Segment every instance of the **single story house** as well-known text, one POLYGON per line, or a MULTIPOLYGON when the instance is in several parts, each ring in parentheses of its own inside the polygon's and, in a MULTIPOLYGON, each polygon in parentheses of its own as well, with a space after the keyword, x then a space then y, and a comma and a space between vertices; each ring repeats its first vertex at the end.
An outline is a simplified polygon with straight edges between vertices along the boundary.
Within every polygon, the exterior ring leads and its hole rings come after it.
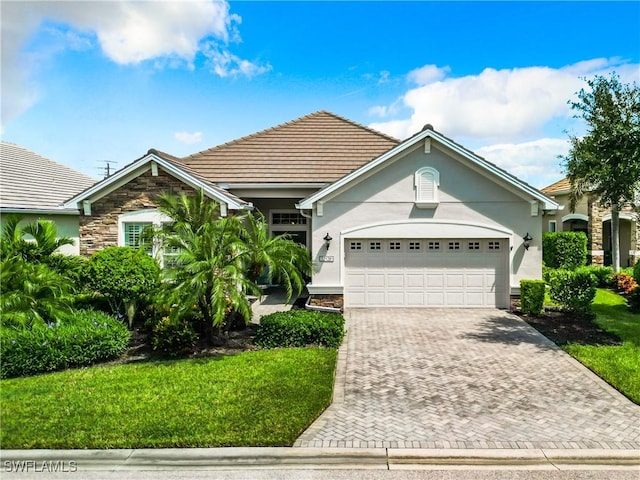
MULTIPOLYGON (((611 210, 600 206, 595 195, 585 195, 577 205, 574 212, 570 212, 570 195, 571 185, 569 179, 565 178, 542 189, 544 193, 559 203, 560 207, 555 216, 549 217, 545 226, 546 231, 581 231, 587 234, 589 254, 594 265, 612 265, 611 254, 612 249, 611 234, 611 210)), ((629 204, 620 213, 620 265, 624 267, 634 265, 640 258, 640 216, 629 204)))
POLYGON ((110 245, 138 245, 140 232, 146 225, 168 221, 157 212, 153 198, 161 192, 191 192, 199 188, 220 204, 222 216, 237 211, 259 209, 267 218, 272 233, 290 233, 310 250, 315 267, 308 289, 311 294, 344 295, 344 307, 414 306, 441 307, 509 307, 510 295, 519 293, 519 280, 541 278, 541 238, 545 216, 559 205, 546 195, 429 127, 402 142, 332 113, 320 111, 180 159, 154 149, 106 179, 68 200, 64 206, 80 210, 80 252, 85 255, 110 245))
POLYGON ((74 245, 65 245, 60 248, 60 253, 69 254, 79 254, 79 212, 77 207, 62 207, 63 202, 95 183, 95 179, 51 160, 18 145, 3 141, 0 145, 0 220, 3 224, 7 214, 19 214, 24 218, 23 223, 29 223, 40 219, 51 220, 56 224, 59 235, 68 237, 74 240, 74 245))

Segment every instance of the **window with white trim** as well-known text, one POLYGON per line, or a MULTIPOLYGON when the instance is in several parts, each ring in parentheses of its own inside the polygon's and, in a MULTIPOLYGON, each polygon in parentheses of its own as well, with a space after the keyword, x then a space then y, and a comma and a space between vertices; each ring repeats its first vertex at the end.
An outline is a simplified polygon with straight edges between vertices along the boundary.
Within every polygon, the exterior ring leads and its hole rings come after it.
POLYGON ((557 221, 555 220, 550 220, 548 224, 548 231, 551 232, 556 232, 557 230, 557 221))
POLYGON ((153 241, 145 237, 145 230, 152 228, 152 222, 126 222, 123 223, 124 233, 124 246, 136 248, 143 247, 144 251, 150 255, 153 253, 153 241))
POLYGON ((123 213, 118 218, 118 245, 136 248, 142 248, 148 254, 157 259, 162 267, 166 264, 164 257, 171 258, 174 262, 178 252, 165 252, 158 237, 153 237, 152 229, 159 228, 164 224, 173 222, 169 217, 161 213, 155 209, 144 209, 136 211, 123 213))
POLYGON ((414 181, 416 196, 415 203, 418 208, 432 208, 438 205, 439 201, 438 191, 440 180, 438 171, 431 167, 423 167, 416 171, 414 181))

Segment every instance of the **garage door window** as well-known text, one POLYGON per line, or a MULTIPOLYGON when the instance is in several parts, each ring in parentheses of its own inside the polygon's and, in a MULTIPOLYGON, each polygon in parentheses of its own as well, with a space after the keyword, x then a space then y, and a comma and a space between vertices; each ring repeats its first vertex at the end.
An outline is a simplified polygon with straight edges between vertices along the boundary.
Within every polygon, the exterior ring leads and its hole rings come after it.
POLYGON ((456 241, 454 241, 448 243, 448 250, 453 251, 460 250, 461 246, 460 247, 460 242, 456 241))
POLYGON ((361 251, 362 249, 362 242, 358 242, 352 241, 349 246, 350 251, 361 251))
POLYGON ((409 250, 412 251, 420 251, 421 249, 421 242, 417 242, 413 241, 414 242, 409 242, 409 250))
POLYGON ((478 241, 470 241, 472 242, 468 242, 468 250, 471 251, 479 251, 480 249, 480 242, 478 241))
POLYGON ((436 241, 429 241, 428 244, 428 250, 435 251, 441 250, 440 249, 440 242, 436 241))
POLYGON ((401 251, 401 242, 389 242, 389 250, 392 251, 396 252, 401 251))
POLYGON ((501 242, 497 241, 489 241, 488 244, 488 249, 491 251, 497 251, 501 250, 501 242))
POLYGON ((380 241, 371 241, 373 242, 369 242, 369 250, 372 251, 381 251, 382 247, 382 245, 380 241))

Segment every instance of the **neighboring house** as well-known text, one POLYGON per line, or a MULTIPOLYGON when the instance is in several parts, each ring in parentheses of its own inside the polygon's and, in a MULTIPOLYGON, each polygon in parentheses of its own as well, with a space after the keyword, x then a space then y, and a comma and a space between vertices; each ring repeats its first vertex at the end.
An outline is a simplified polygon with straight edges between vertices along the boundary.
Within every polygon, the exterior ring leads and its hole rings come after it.
POLYGON ((18 214, 24 217, 23 222, 30 222, 40 219, 52 220, 56 224, 59 235, 74 239, 74 245, 61 246, 60 253, 79 254, 79 213, 77 208, 64 208, 62 205, 64 201, 95 183, 94 179, 15 144, 1 141, 0 148, 0 219, 3 223, 7 214, 18 214))
POLYGON ((66 202, 66 208, 80 208, 80 253, 89 254, 108 245, 140 245, 140 232, 148 225, 169 221, 156 211, 154 197, 162 192, 191 192, 199 187, 220 204, 222 216, 234 211, 258 209, 266 216, 272 233, 289 233, 308 247, 316 265, 308 289, 311 294, 344 294, 345 307, 407 306, 508 307, 510 295, 518 293, 520 279, 541 278, 541 240, 544 213, 554 211, 559 205, 544 194, 427 126, 423 131, 402 142, 329 112, 321 111, 181 159, 155 150, 66 202))
MULTIPOLYGON (((552 198, 561 205, 556 215, 548 218, 545 227, 546 231, 581 231, 587 234, 589 252, 593 265, 611 265, 611 253, 612 249, 611 234, 611 210, 599 206, 595 195, 585 195, 577 205, 574 212, 570 212, 570 191, 571 187, 569 179, 565 178, 542 189, 544 193, 552 198)), ((631 206, 627 206, 620 213, 620 266, 633 266, 640 258, 640 223, 638 214, 631 206)))

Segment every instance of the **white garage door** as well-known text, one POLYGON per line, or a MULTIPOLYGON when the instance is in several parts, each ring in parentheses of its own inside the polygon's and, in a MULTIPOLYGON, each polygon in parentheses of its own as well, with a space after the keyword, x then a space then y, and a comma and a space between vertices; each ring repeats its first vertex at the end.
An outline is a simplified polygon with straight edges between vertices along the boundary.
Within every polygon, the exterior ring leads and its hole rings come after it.
POLYGON ((507 272, 508 258, 508 240, 501 239, 346 239, 345 307, 506 307, 508 278, 507 272))

